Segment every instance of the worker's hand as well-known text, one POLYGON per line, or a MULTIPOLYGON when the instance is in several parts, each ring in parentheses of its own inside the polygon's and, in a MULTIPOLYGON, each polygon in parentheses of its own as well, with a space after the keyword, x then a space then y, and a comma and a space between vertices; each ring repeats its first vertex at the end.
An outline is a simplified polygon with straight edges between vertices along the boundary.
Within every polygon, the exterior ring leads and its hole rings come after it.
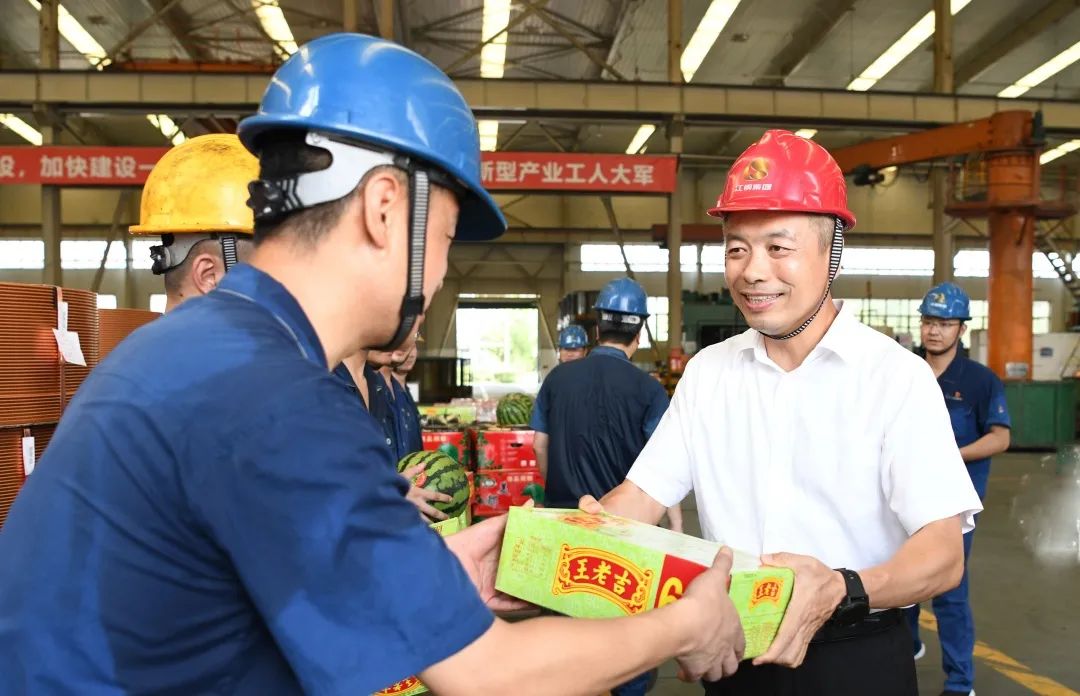
POLYGON ((809 644, 815 634, 833 614, 846 594, 846 586, 842 575, 813 557, 787 553, 762 555, 763 564, 767 566, 791 568, 795 574, 794 590, 779 630, 768 651, 754 660, 754 665, 773 664, 794 668, 802 664, 809 644))
POLYGON ((579 501, 578 507, 581 511, 592 514, 600 514, 604 512, 604 509, 600 503, 592 495, 584 495, 579 501))
POLYGON ((734 674, 745 650, 745 639, 738 614, 728 595, 733 554, 727 547, 723 547, 717 555, 711 568, 694 579, 682 598, 670 607, 683 613, 688 639, 687 648, 675 657, 679 666, 679 678, 692 683, 702 679, 715 681, 734 674))
POLYGON ((504 532, 508 515, 502 515, 476 524, 445 538, 446 545, 455 555, 476 587, 481 597, 492 611, 511 611, 532 607, 527 603, 508 596, 495 590, 495 581, 504 532))
POLYGON ((449 503, 452 499, 449 495, 425 489, 412 485, 412 481, 424 470, 425 464, 419 463, 400 472, 410 483, 410 488, 406 496, 409 501, 415 506, 425 518, 432 522, 438 522, 448 519, 448 515, 434 507, 432 503, 438 502, 449 503))

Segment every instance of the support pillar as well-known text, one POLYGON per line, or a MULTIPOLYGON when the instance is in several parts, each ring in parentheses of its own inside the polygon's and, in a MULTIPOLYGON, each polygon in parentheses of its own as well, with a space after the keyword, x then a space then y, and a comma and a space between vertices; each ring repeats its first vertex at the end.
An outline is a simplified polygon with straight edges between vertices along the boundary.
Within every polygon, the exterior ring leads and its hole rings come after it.
MULTIPOLYGON (((955 246, 951 229, 946 226, 945 211, 947 192, 946 173, 941 167, 933 167, 930 178, 933 218, 934 284, 954 280, 954 266, 955 246)), ((955 84, 953 54, 953 19, 950 6, 950 0, 934 0, 935 22, 935 32, 933 41, 934 55, 934 91, 945 95, 953 92, 955 84)))
POLYGON ((394 40, 394 0, 379 0, 379 10, 377 19, 380 36, 385 39, 394 40))
POLYGON ((991 208, 988 217, 990 244, 988 361, 991 369, 1004 379, 1030 380, 1033 347, 1032 320, 1033 283, 1032 276, 1032 256, 1034 249, 1035 211, 1031 206, 1010 206, 1008 202, 1034 201, 1038 199, 1038 166, 1033 152, 1001 152, 988 157, 988 196, 991 208))
MULTIPOLYGON (((681 252, 682 239, 681 188, 681 177, 678 168, 676 174, 676 190, 668 196, 669 219, 667 241, 669 256, 667 279, 668 308, 669 314, 668 341, 668 352, 677 347, 681 349, 683 332, 681 252)), ((672 122, 669 127, 670 150, 674 155, 682 154, 684 122, 679 118, 672 122)))
MULTIPOLYGON (((41 190, 41 205, 42 235, 44 242, 44 284, 59 286, 63 284, 61 257, 61 191, 59 187, 42 185, 41 190)), ((42 0, 39 14, 40 60, 41 69, 54 70, 59 69, 59 33, 58 22, 59 0, 42 0)), ((57 114, 42 104, 34 110, 43 136, 43 145, 56 144, 59 140, 60 129, 57 124, 57 114)))
POLYGON ((343 22, 343 28, 345 32, 354 33, 359 31, 358 11, 357 4, 358 0, 342 0, 343 22))

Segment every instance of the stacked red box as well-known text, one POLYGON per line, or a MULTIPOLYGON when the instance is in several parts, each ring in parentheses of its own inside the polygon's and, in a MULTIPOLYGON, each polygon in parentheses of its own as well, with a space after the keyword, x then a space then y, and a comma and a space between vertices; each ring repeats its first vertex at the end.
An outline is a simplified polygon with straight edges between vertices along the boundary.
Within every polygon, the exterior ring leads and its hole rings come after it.
POLYGON ((475 454, 475 469, 509 469, 537 467, 535 450, 533 446, 535 431, 527 429, 518 429, 490 427, 469 429, 470 447, 475 454))
POLYGON ((465 431, 457 430, 422 430, 422 437, 423 446, 425 450, 444 452, 468 469, 473 469, 470 439, 465 431))
POLYGON ((481 469, 476 472, 473 511, 474 517, 492 516, 506 513, 513 506, 521 505, 532 498, 537 504, 543 504, 544 482, 536 466, 522 468, 481 469))

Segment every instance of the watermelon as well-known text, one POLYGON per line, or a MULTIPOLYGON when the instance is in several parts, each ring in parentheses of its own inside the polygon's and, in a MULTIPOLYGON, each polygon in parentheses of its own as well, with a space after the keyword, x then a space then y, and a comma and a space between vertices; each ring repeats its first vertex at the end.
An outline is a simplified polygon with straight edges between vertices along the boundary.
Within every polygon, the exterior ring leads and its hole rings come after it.
POLYGON ((497 421, 499 425, 506 426, 527 425, 531 417, 534 401, 532 397, 523 393, 513 393, 505 396, 499 400, 496 410, 497 421))
POLYGON ((399 473, 422 463, 425 467, 411 480, 414 486, 446 494, 451 497, 451 502, 433 502, 432 506, 451 517, 456 517, 464 513, 469 504, 470 490, 465 467, 444 452, 426 450, 408 454, 400 460, 397 467, 399 473))

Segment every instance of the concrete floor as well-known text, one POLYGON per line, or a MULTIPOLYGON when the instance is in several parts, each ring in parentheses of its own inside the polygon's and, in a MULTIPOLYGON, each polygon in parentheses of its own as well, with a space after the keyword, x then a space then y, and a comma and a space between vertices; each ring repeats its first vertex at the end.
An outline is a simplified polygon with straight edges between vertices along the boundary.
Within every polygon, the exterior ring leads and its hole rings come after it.
MULTIPOLYGON (((970 566, 972 599, 978 641, 986 646, 976 650, 976 692, 981 696, 1003 696, 1034 694, 1049 696, 1079 696, 1080 686, 1080 564, 1073 549, 1071 561, 1052 563, 1040 559, 1025 545, 1020 518, 1029 526, 1040 508, 1044 513, 1055 498, 1052 491, 1061 490, 1068 480, 1055 477, 1053 457, 1042 454, 1006 454, 995 459, 990 484, 974 542, 970 566)), ((928 648, 926 656, 917 663, 921 696, 937 696, 943 687, 939 647, 934 633, 922 630, 928 648)), ((673 662, 662 666, 659 683, 651 693, 657 696, 701 696, 701 687, 677 681, 673 662)), ((1076 539, 1080 501, 1073 497, 1070 513, 1058 516, 1057 526, 1066 539, 1076 539)), ((684 503, 687 533, 700 533, 693 498, 684 503)))

